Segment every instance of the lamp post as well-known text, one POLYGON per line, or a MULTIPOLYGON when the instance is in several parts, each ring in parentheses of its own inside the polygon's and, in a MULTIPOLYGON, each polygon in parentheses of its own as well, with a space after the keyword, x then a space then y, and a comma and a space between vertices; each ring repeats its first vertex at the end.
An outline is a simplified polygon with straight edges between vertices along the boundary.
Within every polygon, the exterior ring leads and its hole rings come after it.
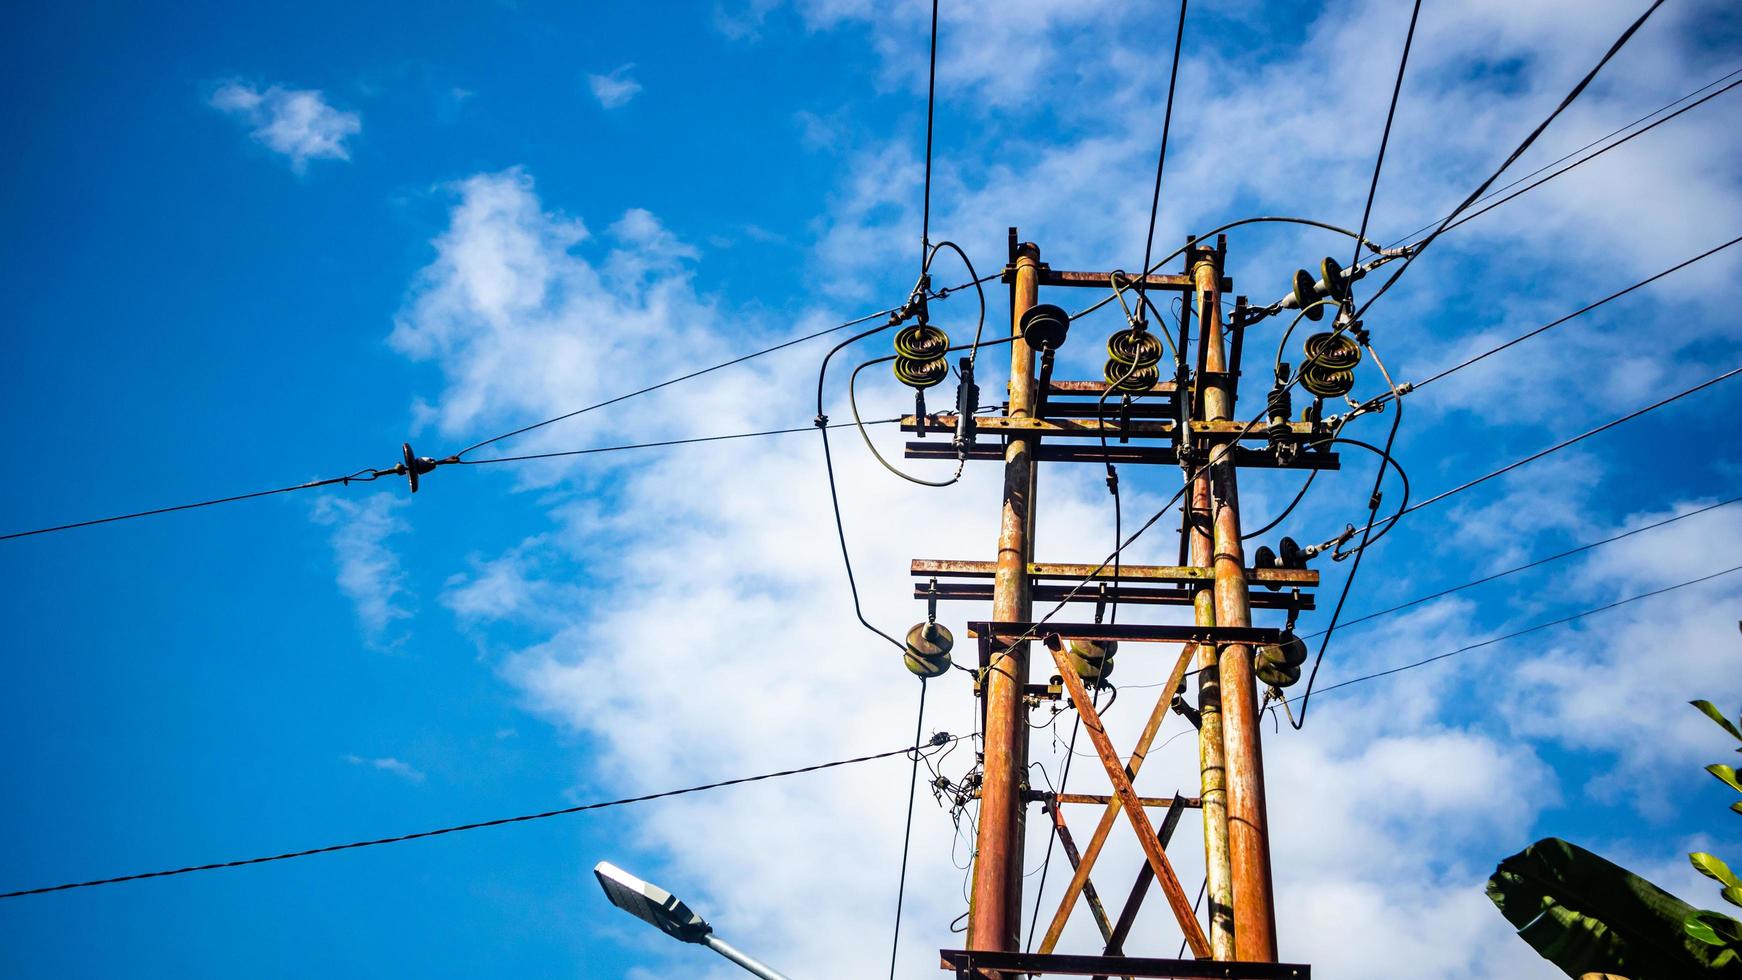
POLYGON ((663 889, 642 880, 607 862, 599 862, 594 869, 594 873, 612 904, 681 941, 706 946, 750 973, 765 980, 789 980, 782 975, 715 936, 711 926, 684 903, 663 889))

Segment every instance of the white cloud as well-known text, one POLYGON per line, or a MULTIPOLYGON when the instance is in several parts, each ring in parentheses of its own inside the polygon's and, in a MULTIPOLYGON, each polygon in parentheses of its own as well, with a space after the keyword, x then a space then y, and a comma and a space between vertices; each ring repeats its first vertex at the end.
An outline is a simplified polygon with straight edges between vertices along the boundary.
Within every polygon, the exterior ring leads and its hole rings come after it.
POLYGON ((346 140, 362 131, 359 113, 333 108, 319 90, 288 89, 275 85, 264 89, 233 81, 218 88, 208 100, 213 107, 251 126, 251 135, 256 141, 289 158, 294 171, 302 172, 310 159, 348 160, 350 156, 346 140))
POLYGON ((422 783, 426 781, 427 775, 404 761, 391 757, 368 758, 350 754, 344 758, 352 765, 368 767, 391 774, 411 783, 422 783))
POLYGON ((642 90, 643 86, 628 74, 634 69, 635 65, 631 63, 622 65, 606 74, 588 74, 587 81, 590 91, 603 108, 611 109, 619 108, 627 104, 642 90))
MULTIPOLYGON (((454 577, 446 601, 471 623, 512 622, 541 631, 501 660, 502 674, 541 716, 588 739, 576 780, 622 792, 651 790, 899 746, 912 735, 914 687, 886 645, 853 626, 814 435, 553 462, 518 475, 549 527, 454 577)), ((1671 755, 1644 746, 1684 723, 1662 721, 1711 663, 1702 652, 1655 678, 1663 617, 1699 616, 1672 603, 1592 622, 1590 630, 1490 648, 1327 698, 1304 733, 1264 734, 1278 886, 1285 903, 1282 950, 1339 976, 1454 978, 1526 975, 1543 967, 1481 895, 1494 861, 1525 846, 1561 802, 1588 804, 1593 788, 1564 784, 1538 751, 1574 749, 1632 775, 1671 755), (1615 675, 1575 691, 1574 650, 1615 675), (1632 682, 1649 691, 1650 710, 1627 706, 1632 682)), ((646 212, 628 212, 600 237, 537 198, 530 176, 511 170, 458 183, 452 217, 394 329, 395 348, 440 367, 446 386, 429 416, 447 435, 496 431, 670 376, 674 358, 700 365, 808 326, 750 327, 693 287, 695 252, 646 212)), ((995 33, 971 45, 955 23, 940 51, 940 88, 970 122, 941 132, 932 233, 961 239, 985 271, 1003 257, 1002 227, 1018 223, 1058 268, 1137 264, 1158 129, 1165 29, 1135 36, 1131 19, 1052 4, 1030 18, 959 7, 995 33), (1064 117, 1068 139, 1029 137, 1012 108, 1064 117)), ((881 763, 667 802, 643 811, 636 840, 651 875, 705 908, 730 909, 733 931, 791 973, 866 974, 883 970, 908 771, 881 763), (877 872, 839 888, 841 854, 877 872)), ((1189 37, 1181 88, 1158 242, 1249 213, 1298 213, 1352 223, 1358 217, 1384 105, 1407 10, 1380 3, 1327 8, 1297 47, 1259 57, 1189 37)), ((1594 299, 1575 286, 1599 259, 1614 277, 1654 272, 1716 232, 1742 200, 1721 161, 1739 137, 1709 130, 1700 144, 1665 143, 1673 187, 1642 180, 1626 149, 1472 225, 1440 253, 1453 259, 1503 245, 1507 263, 1533 262, 1529 294, 1497 268, 1482 290, 1424 259, 1373 325, 1410 373, 1594 299), (1469 330, 1426 336, 1409 318, 1435 304, 1510 287, 1504 303, 1470 301, 1469 330)), ((1414 227, 1455 201, 1569 85, 1635 11, 1618 3, 1536 7, 1483 3, 1425 13, 1374 222, 1388 231, 1414 227)), ((1446 382, 1412 405, 1409 425, 1432 427, 1458 406, 1493 426, 1491 443, 1406 443, 1420 493, 1451 485, 1491 456, 1538 448, 1664 375, 1640 375, 1620 332, 1583 325, 1553 357, 1524 358, 1555 373, 1516 398, 1504 373, 1446 382)), ((997 472, 977 466, 949 492, 921 491, 887 477, 846 433, 834 441, 842 504, 868 618, 895 631, 923 614, 906 593, 910 557, 986 557, 996 537, 997 472)), ((901 292, 918 219, 919 161, 913 135, 844 153, 844 177, 816 231, 816 279, 869 305, 901 292)), ((791 425, 813 413, 814 350, 768 358, 523 438, 527 451, 598 444, 605 422, 656 439, 791 425)), ((1321 683, 1447 651, 1556 601, 1612 598, 1634 584, 1687 576, 1616 556, 1626 580, 1599 555, 1555 569, 1548 589, 1436 601, 1339 640, 1321 683)), ((1480 502, 1438 510, 1447 564, 1494 570, 1531 534, 1581 539, 1606 533, 1590 512, 1616 468, 1598 456, 1569 453, 1531 478, 1494 481, 1480 502)), ((1551 134, 1544 161, 1718 73, 1704 54, 1691 64, 1668 20, 1641 35, 1615 69, 1627 82, 1596 87, 1551 134)), ((951 822, 920 796, 900 975, 927 975, 963 903, 951 822)), ((1094 474, 1049 466, 1042 480, 1041 559, 1092 560, 1112 535, 1106 495, 1094 474)), ((839 0, 799 6, 811 29, 868 31, 890 87, 922 87, 923 4, 885 8, 839 0)), ((1239 282, 1262 302, 1327 245, 1294 231, 1240 237, 1239 282)), ((1161 794, 1197 786, 1195 747, 1188 736, 1155 751, 1139 790, 1161 794)), ((1420 591, 1403 555, 1365 569, 1356 602, 1392 603, 1420 591)), ((931 686, 928 727, 970 731, 976 706, 955 674, 931 686)), ((1172 956, 1178 939, 1162 902, 1150 901, 1132 951, 1172 956)), ((1359 488, 1310 499, 1290 528, 1340 527, 1359 488)), ((1108 718, 1116 744, 1128 748, 1155 692, 1129 688, 1108 718)), ((1161 506, 1167 479, 1126 472, 1126 523, 1161 506)), ((1141 856, 1117 834, 1096 879, 1119 895, 1141 856)), ((1133 650, 1122 657, 1120 683, 1159 682, 1162 658, 1133 650)), ((1189 886, 1203 868, 1189 818, 1172 853, 1189 886)), ((905 392, 879 376, 861 392, 864 403, 902 409, 905 392)), ((1037 732, 1032 757, 1057 777, 1061 744, 1037 732)), ((972 317, 970 294, 934 310, 951 330, 972 317)), ((735 34, 766 33, 768 3, 751 3, 735 34)), ((1073 788, 1104 791, 1093 759, 1076 760, 1073 788)), ((1067 948, 1091 948, 1094 928, 1080 913, 1067 930, 1067 948)), ((1280 506, 1276 482, 1253 480, 1250 507, 1280 506)), ((1708 339, 1721 328, 1657 333, 1671 346, 1708 339)), ((1670 631, 1678 652, 1709 637, 1692 626, 1670 631)), ((1143 561, 1171 561, 1166 538, 1142 544, 1143 561)), ((1031 863, 1046 847, 1040 819, 1029 820, 1031 863)), ((1735 544, 1706 530, 1712 553, 1735 544)), ((980 382, 997 390, 996 356, 980 382)), ((1327 565, 1327 598, 1343 569, 1327 565)))
POLYGON ((310 516, 316 523, 333 528, 329 539, 338 568, 337 585, 353 603, 366 636, 373 644, 383 642, 391 623, 412 616, 404 602, 409 598, 404 571, 397 553, 390 547, 388 539, 409 529, 407 524, 395 513, 407 503, 390 492, 379 492, 357 501, 331 495, 320 499, 310 516))

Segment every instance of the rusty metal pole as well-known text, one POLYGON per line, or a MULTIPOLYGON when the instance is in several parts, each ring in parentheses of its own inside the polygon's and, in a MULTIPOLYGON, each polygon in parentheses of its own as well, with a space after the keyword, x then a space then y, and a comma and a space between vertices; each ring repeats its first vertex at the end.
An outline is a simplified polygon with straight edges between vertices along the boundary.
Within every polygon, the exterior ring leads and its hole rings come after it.
MULTIPOLYGON (((1208 902, 1208 934, 1213 956, 1217 961, 1235 959, 1221 696, 1216 646, 1207 644, 1197 647, 1200 722, 1199 735, 1202 811, 1206 867, 1206 895, 1208 902)), ((1212 504, 1208 472, 1200 472, 1194 477, 1190 495, 1189 558, 1192 565, 1207 568, 1212 565, 1213 547, 1210 519, 1212 504)), ((1194 590, 1194 622, 1201 626, 1216 626, 1214 587, 1207 585, 1194 590)))
MULTIPOLYGON (((1276 962, 1274 906, 1253 650, 1245 644, 1227 644, 1218 656, 1228 820, 1228 843, 1236 957, 1241 961, 1276 962)), ((1216 625, 1245 628, 1251 621, 1238 507, 1236 467, 1231 456, 1225 455, 1209 469, 1213 516, 1213 555, 1216 625)), ((1192 271, 1199 299, 1199 320, 1205 356, 1205 378, 1200 378, 1206 418, 1213 421, 1231 421, 1235 379, 1229 371, 1224 345, 1220 292, 1222 248, 1196 251, 1192 271)), ((1212 453, 1222 453, 1226 444, 1212 444, 1212 453)))
MULTIPOLYGON (((969 950, 1010 951, 1019 948, 1024 833, 1025 829, 1023 791, 1026 780, 1028 723, 1023 691, 1029 672, 1029 642, 1023 641, 1002 652, 994 641, 993 662, 982 683, 985 704, 983 777, 967 941, 969 950)), ((1034 471, 1034 436, 1011 434, 1005 450, 1005 474, 992 614, 995 621, 1028 621, 1032 614, 1030 566, 1034 471)), ((1012 299, 1012 332, 1016 332, 1022 314, 1038 302, 1039 255, 1037 246, 1026 242, 1015 248, 1012 299)), ((1028 345, 1018 340, 1011 345, 1010 417, 1031 418, 1035 395, 1034 356, 1028 345)))

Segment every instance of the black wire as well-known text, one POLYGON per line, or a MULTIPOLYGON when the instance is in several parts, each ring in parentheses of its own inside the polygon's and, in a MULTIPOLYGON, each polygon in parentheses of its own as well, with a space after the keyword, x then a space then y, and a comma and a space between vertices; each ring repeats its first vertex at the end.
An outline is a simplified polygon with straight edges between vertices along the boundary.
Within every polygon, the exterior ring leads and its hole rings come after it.
POLYGON ((1406 515, 1575 444, 1587 438, 1632 420, 1736 376, 1742 373, 1742 367, 1738 367, 1642 408, 1573 437, 1406 508, 1387 521, 1393 523, 1406 515))
POLYGON ((921 250, 921 262, 922 276, 929 263, 929 223, 932 170, 933 126, 935 105, 936 69, 939 0, 933 0, 931 14, 930 55, 926 125, 921 250))
POLYGON ((1141 268, 1146 271, 1139 278, 1137 288, 1140 299, 1144 296, 1155 233, 1161 189, 1171 123, 1171 117, 1187 12, 1187 0, 1181 0, 1178 24, 1166 99, 1162 132, 1146 238, 1144 258, 1141 268))
POLYGON ((910 848, 915 794, 917 783, 917 772, 921 755, 919 748, 923 724, 927 684, 926 678, 920 677, 920 692, 910 776, 910 787, 898 890, 898 895, 891 949, 890 976, 893 980, 895 973, 905 887, 905 878, 910 848))
MULTIPOLYGON (((1048 845, 1040 871, 1040 878, 1036 891, 1036 896, 1031 917, 1029 932, 1024 946, 1025 950, 1031 949, 1039 911, 1050 866, 1050 862, 1057 836, 1055 832, 1048 835, 1048 845)), ((1061 770, 1061 777, 1051 805, 1056 808, 1059 804, 1056 796, 1065 793, 1072 762, 1075 757, 1075 745, 1080 728, 1082 718, 1079 712, 1074 718, 1070 737, 1067 746, 1067 755, 1061 770)), ((1098 702, 1099 690, 1092 697, 1092 702, 1098 702)))
POLYGON ((1360 258, 1360 242, 1365 238, 1394 118, 1399 99, 1421 5, 1421 0, 1415 0, 1403 48, 1379 148, 1376 157, 1371 182, 1358 233, 1358 236, 1350 266, 1358 265, 1360 258))
POLYGON ((1355 315, 1357 319, 1391 288, 1428 246, 1443 233, 1454 219, 1478 200, 1489 188, 1536 140, 1556 118, 1578 98, 1601 70, 1621 49, 1645 22, 1662 4, 1665 0, 1653 0, 1652 4, 1621 34, 1597 63, 1574 87, 1552 112, 1538 124, 1495 171, 1487 178, 1424 239, 1413 248, 1399 267, 1366 302, 1355 315))
MULTIPOLYGON (((652 442, 611 446, 504 457, 496 457, 480 460, 460 460, 459 465, 473 466, 512 462, 518 462, 622 451, 772 436, 815 431, 816 425, 684 438, 652 442)), ((900 422, 900 417, 864 421, 864 425, 890 424, 900 422)), ((832 429, 853 427, 856 423, 844 422, 827 425, 832 429)))
MULTIPOLYGON (((1398 612, 1439 598, 1520 572, 1594 549, 1598 547, 1742 501, 1742 496, 1736 496, 1602 539, 1577 546, 1561 552, 1532 560, 1523 564, 1401 603, 1342 623, 1342 629, 1398 612)), ((1302 638, 1312 638, 1322 635, 1321 631, 1302 638)))
MULTIPOLYGON (((565 420, 728 367, 732 366, 896 312, 899 307, 872 313, 729 360, 691 372, 554 417, 498 435, 467 447, 453 456, 462 457, 482 447, 561 421, 565 420)), ((995 275, 943 289, 929 295, 931 299, 944 300, 952 293, 995 277, 995 275)))
POLYGON ((332 485, 356 482, 369 482, 392 473, 392 469, 378 470, 366 468, 349 475, 312 481, 300 484, 272 489, 112 516, 0 535, 0 541, 27 537, 176 512, 332 485))
POLYGON ((1503 635, 1491 638, 1421 660, 1343 681, 1318 691, 1322 695, 1341 688, 1423 666, 1458 655, 1555 626, 1562 625, 1634 602, 1661 595, 1737 572, 1742 570, 1741 564, 1717 572, 1648 592, 1632 596, 1557 619, 1537 624, 1503 635))
POLYGON ((358 841, 246 859, 206 864, 0 893, 0 900, 53 892, 274 862, 333 852, 390 844, 627 805, 765 780, 796 775, 886 758, 958 741, 967 736, 950 736, 940 733, 924 745, 915 745, 869 755, 645 795, 464 824, 388 837, 358 841))
POLYGON ((1413 385, 1414 389, 1419 389, 1484 359, 1578 317, 1612 301, 1741 242, 1742 236, 1739 236, 1589 304, 1584 307, 1438 372, 1430 377, 1413 385))
MULTIPOLYGON (((1656 115, 1702 93, 1708 89, 1720 84, 1738 74, 1742 74, 1741 67, 1669 103, 1659 107, 1633 121, 1554 160, 1523 176, 1490 191, 1487 195, 1475 202, 1479 204, 1508 190, 1607 140, 1656 115)), ((1393 243, 1394 247, 1434 227, 1440 219, 1435 220, 1399 238, 1393 243)), ((1599 156, 1626 140, 1609 145, 1572 165, 1586 162, 1599 156)), ((1671 116, 1653 123, 1639 131, 1642 133, 1681 113, 1679 111, 1671 116)), ((1708 100, 1709 96, 1680 111, 1684 111, 1708 100)), ((1551 177, 1533 184, 1532 188, 1539 186, 1551 177)), ((1574 168, 1568 167, 1559 172, 1555 176, 1574 168)), ((1519 195, 1511 195, 1506 199, 1509 200, 1519 195)), ((1722 91, 1726 91, 1736 86, 1732 85, 1722 91)), ((1460 220, 1457 224, 1464 223, 1460 220)), ((1483 208, 1483 212, 1489 209, 1483 208)))

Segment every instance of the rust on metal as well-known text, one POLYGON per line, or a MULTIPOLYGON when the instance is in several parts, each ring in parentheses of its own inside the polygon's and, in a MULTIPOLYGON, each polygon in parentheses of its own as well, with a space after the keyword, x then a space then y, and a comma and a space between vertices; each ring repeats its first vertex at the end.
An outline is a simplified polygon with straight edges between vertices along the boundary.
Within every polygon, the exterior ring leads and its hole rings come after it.
MULTIPOLYGON (((984 683, 983 777, 967 936, 968 945, 975 950, 1012 950, 1019 941, 1025 811, 1021 787, 1027 773, 1027 707, 1022 693, 1029 674, 1028 643, 1015 643, 999 650, 1000 668, 989 672, 984 683)), ((1031 554, 1036 436, 1013 433, 1003 447, 995 447, 1005 466, 995 582, 994 614, 998 619, 1025 620, 1032 614, 1027 569, 1031 554)), ((1038 303, 1039 253, 1032 243, 1013 244, 1011 331, 1018 335, 1022 314, 1038 303)), ((1011 343, 1010 415, 1017 417, 1031 415, 1036 391, 1033 350, 1024 342, 1011 343)))
POLYGON ((1305 964, 1224 962, 1136 957, 1121 957, 1005 952, 986 952, 946 949, 940 951, 940 969, 955 971, 958 980, 979 976, 1007 977, 1124 975, 1145 980, 1311 980, 1311 967, 1305 964))
POLYGON ((1086 732, 1099 756, 1117 798, 1193 953, 1200 958, 1210 958, 1211 950, 1193 909, 1145 811, 1139 803, 1129 777, 1081 680, 1069 663, 1063 644, 1054 633, 1047 638, 1046 644, 1059 670, 1086 732))
MULTIPOLYGON (((1126 565, 1120 569, 1119 579, 1187 584, 1214 582, 1214 572, 1207 567, 1126 565)), ((915 559, 910 562, 910 573, 916 577, 951 576, 970 578, 985 578, 994 576, 997 563, 971 560, 915 559)), ((1112 568, 1085 564, 1031 562, 1028 567, 1030 576, 1038 580, 1059 580, 1080 581, 1085 578, 1112 580, 1112 568)), ((1313 587, 1319 585, 1319 572, 1311 569, 1264 568, 1247 570, 1249 581, 1255 584, 1297 587, 1313 587)))
MULTIPOLYGON (((1104 806, 1113 800, 1112 796, 1095 794, 1055 793, 1040 791, 1033 794, 1033 799, 1050 800, 1066 804, 1094 804, 1104 806)), ((1171 808, 1178 800, 1178 805, 1187 809, 1199 808, 1201 801, 1196 797, 1177 796, 1172 798, 1150 797, 1138 797, 1139 803, 1148 808, 1171 808)))
MULTIPOLYGON (((1073 871, 1081 865, 1081 857, 1065 822, 1062 811, 1055 804, 1049 803, 1042 806, 1051 818, 1054 830, 1073 871)), ((1104 906, 1091 881, 1085 879, 1083 896, 1090 909, 1104 942, 1110 942, 1113 936, 1112 927, 1107 918, 1104 906)))
MULTIPOLYGON (((1134 420, 1122 426, 1117 419, 1079 418, 1041 418, 982 415, 975 418, 976 427, 983 432, 1029 432, 1051 437, 1074 437, 1097 438, 1102 434, 1128 436, 1132 438, 1171 438, 1177 427, 1171 420, 1134 420)), ((1206 438, 1239 436, 1254 441, 1263 441, 1269 439, 1267 427, 1252 427, 1228 421, 1193 421, 1192 433, 1206 438)), ((957 425, 957 415, 950 413, 928 414, 924 427, 926 431, 951 430, 957 425)), ((1327 430, 1323 423, 1289 422, 1289 429, 1294 435, 1310 438, 1327 430)), ((900 429, 910 433, 920 429, 916 415, 902 416, 900 429)))
MULTIPOLYGON (((1217 653, 1213 645, 1195 647, 1199 682, 1198 687, 1200 786, 1205 852, 1205 890, 1208 901, 1209 934, 1213 956, 1218 960, 1232 960, 1234 952, 1223 731, 1217 653)), ((1214 544, 1209 524, 1212 503, 1208 473, 1200 470, 1193 479, 1187 529, 1188 555, 1195 569, 1211 579, 1197 587, 1194 602, 1195 624, 1208 627, 1217 624, 1211 565, 1214 544)))
MULTIPOLYGON (((1054 270, 1042 263, 1038 271, 1040 286, 1081 287, 1111 289, 1111 272, 1074 271, 1054 270)), ((1145 288, 1186 292, 1195 288, 1190 276, 1152 273, 1142 278, 1145 288)), ((1013 282, 1020 267, 1019 262, 1016 267, 1006 266, 1000 281, 1013 282)), ((1137 286, 1139 277, 1127 274, 1122 276, 1120 281, 1122 286, 1137 286)), ((1232 280, 1224 280, 1224 289, 1232 289, 1232 280)))
MULTIPOLYGON (((1223 646, 1218 653, 1228 810, 1228 833, 1234 919, 1234 950, 1238 959, 1271 962, 1277 958, 1273 891, 1253 660, 1250 646, 1236 642, 1223 646)), ((1210 466, 1216 618, 1220 629, 1234 629, 1250 625, 1235 464, 1225 459, 1210 466)), ((1198 287, 1204 370, 1219 379, 1201 388, 1206 419, 1230 420, 1234 379, 1225 358, 1218 280, 1220 249, 1199 255, 1191 268, 1198 287)))
MULTIPOLYGON (((1130 605, 1190 605, 1194 602, 1193 590, 1183 587, 1148 588, 1122 585, 1105 593, 1061 585, 1034 585, 1031 598, 1039 602, 1096 603, 1104 599, 1130 605)), ((988 582, 946 582, 935 584, 915 584, 913 596, 917 599, 936 599, 942 601, 990 601, 994 596, 994 586, 988 582)), ((1261 589, 1251 592, 1250 599, 1254 609, 1312 610, 1317 606, 1312 594, 1274 593, 1261 589)))
MULTIPOLYGON (((1122 955, 1124 942, 1128 938, 1155 874, 1146 860, 1141 866, 1118 919, 1106 939, 1104 954, 1109 956, 1122 955)), ((1176 795, 1171 802, 1157 835, 1164 849, 1170 842, 1186 804, 1185 799, 1176 795)), ((1096 980, 1108 980, 1104 975, 1096 980)))
MULTIPOLYGON (((1097 444, 1077 444, 1042 442, 1033 451, 1034 462, 1076 462, 1103 465, 1108 462, 1116 463, 1177 465, 1179 460, 1175 446, 1111 444, 1104 448, 1097 444)), ((1325 450, 1302 451, 1289 461, 1281 462, 1267 448, 1241 446, 1225 454, 1237 467, 1303 470, 1336 470, 1340 468, 1338 454, 1325 450)), ((904 444, 904 456, 911 459, 958 459, 958 452, 947 439, 915 440, 904 444)), ((984 442, 968 448, 964 456, 970 460, 1001 460, 1005 450, 994 442, 984 442)), ((1023 437, 1012 433, 1005 438, 1023 437)))
MULTIPOLYGON (((1038 948, 1041 954, 1051 953, 1058 942, 1085 882, 1104 845, 1122 807, 1121 801, 1114 797, 1109 799, 1083 854, 1083 862, 1065 888, 1058 907, 1038 948)), ((1135 747, 1123 770, 1128 779, 1135 780, 1162 725, 1171 713, 1171 700, 1187 669, 1191 656, 1189 649, 1181 653, 1139 736, 1135 747)))

